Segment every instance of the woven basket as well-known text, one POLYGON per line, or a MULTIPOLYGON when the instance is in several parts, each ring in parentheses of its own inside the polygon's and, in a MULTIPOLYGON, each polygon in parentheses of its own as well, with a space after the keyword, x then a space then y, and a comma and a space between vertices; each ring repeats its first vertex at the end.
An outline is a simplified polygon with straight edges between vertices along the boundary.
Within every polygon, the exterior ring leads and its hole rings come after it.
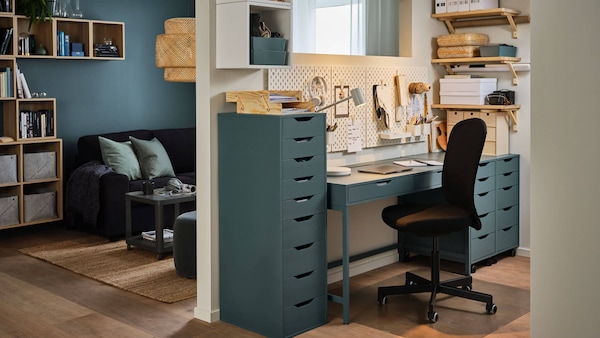
POLYGON ((489 40, 488 36, 486 34, 470 33, 462 33, 460 34, 451 34, 439 36, 437 39, 437 43, 439 47, 467 46, 479 46, 488 44, 489 40))
POLYGON ((161 34, 157 36, 155 50, 156 66, 159 68, 164 68, 164 79, 171 82, 195 82, 196 76, 195 64, 196 58, 195 19, 196 18, 173 18, 165 21, 165 34, 161 34))
POLYGON ((476 57, 480 56, 479 46, 458 46, 454 47, 438 47, 437 54, 439 58, 465 58, 476 57))

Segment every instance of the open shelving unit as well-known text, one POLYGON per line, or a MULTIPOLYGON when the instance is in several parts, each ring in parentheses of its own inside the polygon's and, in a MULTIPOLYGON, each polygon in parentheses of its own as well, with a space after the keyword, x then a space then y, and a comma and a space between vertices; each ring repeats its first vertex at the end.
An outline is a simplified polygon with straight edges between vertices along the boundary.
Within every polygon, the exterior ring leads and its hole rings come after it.
POLYGON ((457 28, 473 27, 484 26, 509 24, 512 29, 512 38, 518 38, 518 28, 517 24, 530 22, 530 16, 520 16, 520 11, 506 8, 495 8, 493 9, 489 9, 469 11, 459 12, 431 14, 431 17, 444 22, 450 33, 455 34, 457 28))

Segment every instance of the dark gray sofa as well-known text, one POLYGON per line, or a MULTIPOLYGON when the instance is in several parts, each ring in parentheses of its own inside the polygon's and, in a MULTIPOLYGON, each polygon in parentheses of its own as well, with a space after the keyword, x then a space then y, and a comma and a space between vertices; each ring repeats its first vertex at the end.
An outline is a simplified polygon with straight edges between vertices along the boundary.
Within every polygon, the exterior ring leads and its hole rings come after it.
MULTIPOLYGON (((91 164, 104 166, 98 136, 102 136, 118 142, 128 141, 130 135, 138 139, 149 140, 155 137, 161 142, 170 158, 176 177, 186 184, 195 185, 195 160, 196 156, 195 139, 195 128, 176 128, 174 129, 148 130, 135 130, 95 135, 87 135, 79 138, 77 144, 76 167, 68 182, 66 191, 65 218, 69 227, 83 229, 114 240, 121 238, 125 235, 125 201, 124 194, 128 192, 142 190, 143 179, 130 181, 127 176, 119 174, 109 170, 98 174, 81 173, 83 168, 91 164), (90 217, 89 212, 76 208, 82 197, 74 194, 81 194, 81 189, 77 189, 80 183, 74 182, 76 176, 81 182, 81 176, 90 176, 86 185, 92 185, 84 193, 90 205, 97 203, 95 217, 90 217)), ((153 229, 154 221, 154 214, 152 206, 142 204, 132 203, 132 228, 134 233, 153 229)), ((165 224, 173 224, 174 220, 172 206, 168 206, 165 212, 165 224)), ((152 180, 157 188, 163 187, 172 177, 157 177, 152 180)), ((195 210, 195 202, 182 204, 180 212, 195 210)))

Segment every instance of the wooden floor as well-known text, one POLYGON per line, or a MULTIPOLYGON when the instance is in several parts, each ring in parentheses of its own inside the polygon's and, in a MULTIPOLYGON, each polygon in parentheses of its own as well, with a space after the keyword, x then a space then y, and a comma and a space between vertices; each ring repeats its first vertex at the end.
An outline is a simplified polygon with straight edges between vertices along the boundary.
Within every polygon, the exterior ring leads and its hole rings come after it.
MULTIPOLYGON (((18 249, 69 238, 79 234, 75 232, 64 230, 59 225, 0 231, 0 337, 256 337, 260 336, 223 322, 207 323, 193 318, 193 310, 196 304, 196 298, 172 304, 166 304, 111 287, 34 258, 21 254, 18 249)), ((529 290, 529 257, 504 257, 491 267, 482 267, 473 275, 475 279, 529 290)), ((340 318, 329 315, 330 323, 301 335, 305 337, 400 337, 353 322, 348 325, 342 324, 340 318)), ((395 264, 354 277, 351 281, 352 289, 356 290, 376 283, 415 268, 424 267, 418 259, 411 262, 395 264)), ((497 330, 488 333, 485 337, 530 337, 529 312, 497 330)), ((416 324, 411 336, 427 337, 431 324, 416 324)))

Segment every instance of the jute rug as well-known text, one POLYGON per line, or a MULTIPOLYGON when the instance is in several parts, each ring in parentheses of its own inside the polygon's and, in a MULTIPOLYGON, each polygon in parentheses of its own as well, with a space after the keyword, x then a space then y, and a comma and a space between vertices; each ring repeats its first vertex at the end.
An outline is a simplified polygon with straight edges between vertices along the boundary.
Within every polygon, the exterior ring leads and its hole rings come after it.
POLYGON ((196 296, 196 280, 190 279, 177 275, 172 257, 168 256, 158 261, 155 254, 135 247, 128 251, 125 241, 110 242, 104 238, 88 236, 80 238, 22 249, 19 252, 38 258, 82 275, 124 290, 166 303, 172 303, 196 296))
MULTIPOLYGON (((467 336, 471 338, 478 337, 484 337, 511 322, 529 313, 529 291, 523 289, 477 280, 474 273, 473 290, 492 294, 494 301, 498 308, 497 314, 492 315, 486 313, 485 304, 475 301, 467 300, 438 293, 435 310, 439 313, 439 320, 434 325, 428 322, 426 316, 429 298, 429 293, 406 295, 389 296, 386 305, 380 305, 377 301, 377 290, 379 286, 404 285, 404 273, 392 278, 366 287, 351 291, 350 304, 351 322, 406 338, 426 337, 430 338, 441 337, 467 336)), ((329 317, 342 317, 342 305, 329 302, 329 317)), ((428 278, 429 271, 420 269, 413 272, 428 278)), ((442 279, 446 279, 453 276, 443 272, 442 279)))

